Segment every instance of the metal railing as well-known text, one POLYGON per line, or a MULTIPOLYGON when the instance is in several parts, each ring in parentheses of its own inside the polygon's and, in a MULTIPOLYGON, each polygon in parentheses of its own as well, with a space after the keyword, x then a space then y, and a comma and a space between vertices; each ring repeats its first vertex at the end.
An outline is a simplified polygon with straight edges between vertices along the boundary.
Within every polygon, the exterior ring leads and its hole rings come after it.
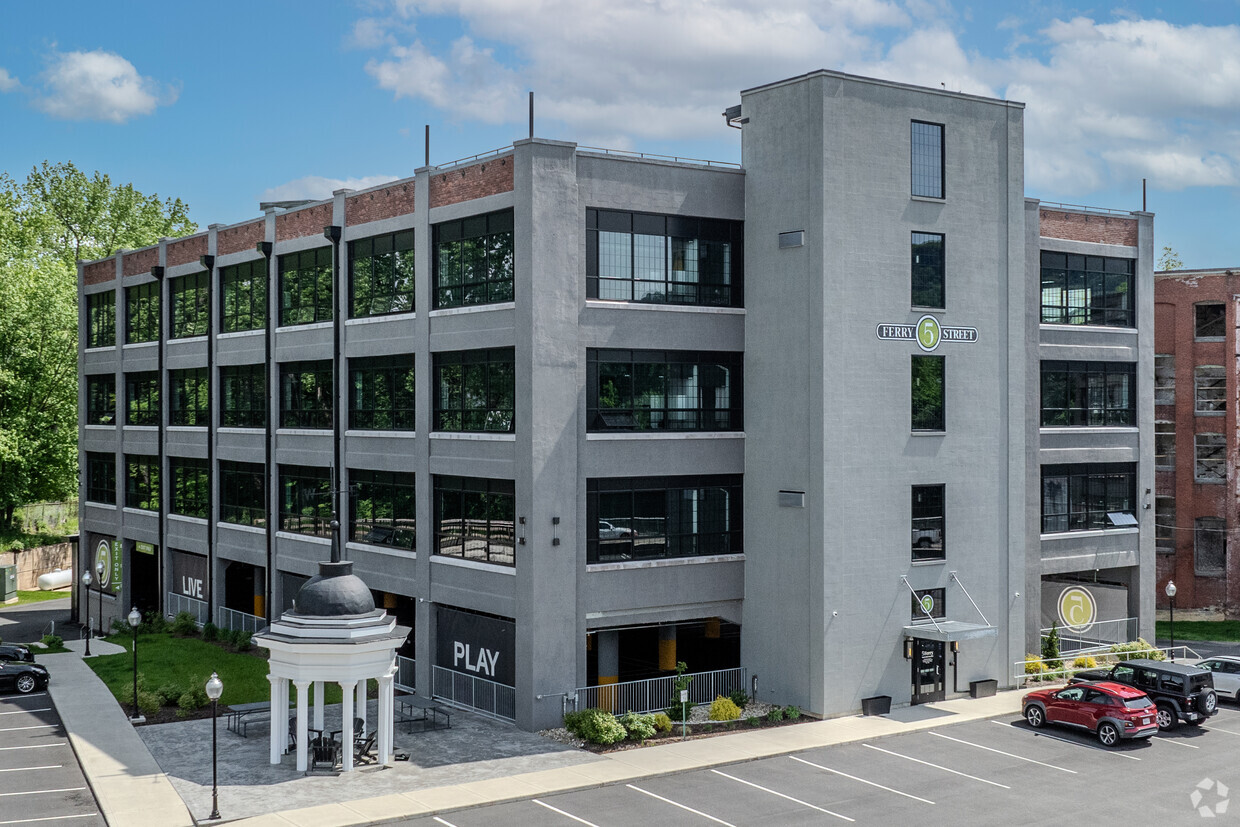
POLYGON ((394 684, 396 688, 406 692, 412 693, 416 691, 415 676, 416 659, 396 655, 397 669, 397 673, 395 677, 394 684))
POLYGON ((1123 660, 1127 660, 1153 657, 1155 653, 1161 653, 1167 661, 1200 656, 1195 651, 1184 645, 1178 645, 1173 647, 1151 647, 1144 649, 1131 651, 1113 652, 1109 646, 1088 650, 1079 650, 1069 653, 1061 653, 1062 666, 1058 669, 1032 672, 1027 672, 1027 664, 1034 661, 1021 660, 1013 663, 1013 682, 1018 686, 1041 682, 1053 683, 1065 681, 1078 672, 1089 669, 1107 669, 1123 660), (1073 665, 1074 660, 1087 657, 1093 658, 1097 665, 1092 667, 1087 665, 1073 665))
POLYGON ((433 697, 454 706, 468 709, 487 716, 511 722, 515 720, 515 688, 503 684, 453 671, 436 665, 432 667, 433 697))
POLYGON ((216 624, 220 629, 244 631, 254 634, 267 625, 265 618, 220 606, 216 610, 216 624))
POLYGON ((676 156, 672 156, 643 152, 585 146, 577 146, 578 150, 643 159, 667 161, 678 163, 688 163, 737 169, 741 168, 741 164, 737 162, 717 161, 676 156))
POLYGON ((166 601, 166 609, 168 614, 174 617, 181 612, 188 612, 193 616, 200 627, 206 623, 208 615, 208 606, 207 602, 169 591, 166 601))
POLYGON ((1083 212, 1127 217, 1132 215, 1131 211, 1109 208, 1070 204, 1066 203, 1041 201, 1038 207, 1063 208, 1083 212))
MULTIPOLYGON (((1074 653, 1132 641, 1138 637, 1138 619, 1133 617, 1094 622, 1088 629, 1078 632, 1074 631, 1069 627, 1057 627, 1061 654, 1074 653)), ((1046 638, 1051 632, 1050 628, 1040 629, 1041 638, 1046 638)))
MULTIPOLYGON (((582 687, 575 690, 576 709, 598 708, 614 712, 628 712, 646 713, 667 710, 676 700, 674 686, 676 675, 619 683, 582 687)), ((685 674, 692 679, 688 686, 690 704, 696 705, 712 703, 718 696, 727 696, 738 691, 748 691, 747 667, 685 674)))

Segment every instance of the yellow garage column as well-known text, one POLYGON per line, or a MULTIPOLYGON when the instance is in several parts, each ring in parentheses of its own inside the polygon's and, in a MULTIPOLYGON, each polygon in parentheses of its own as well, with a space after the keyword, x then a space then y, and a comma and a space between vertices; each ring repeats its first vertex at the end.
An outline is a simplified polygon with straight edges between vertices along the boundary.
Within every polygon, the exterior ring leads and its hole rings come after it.
POLYGON ((706 639, 720 639, 721 635, 721 620, 717 617, 706 619, 705 626, 705 633, 704 635, 706 639))
MULTIPOLYGON (((604 686, 618 683, 619 659, 618 653, 619 645, 619 631, 599 631, 596 635, 598 650, 598 685, 604 686)), ((615 712, 618 699, 616 689, 599 689, 599 708, 610 711, 615 712)))
POLYGON ((658 655, 658 667, 660 671, 675 671, 677 663, 676 636, 676 627, 672 625, 659 626, 658 655))

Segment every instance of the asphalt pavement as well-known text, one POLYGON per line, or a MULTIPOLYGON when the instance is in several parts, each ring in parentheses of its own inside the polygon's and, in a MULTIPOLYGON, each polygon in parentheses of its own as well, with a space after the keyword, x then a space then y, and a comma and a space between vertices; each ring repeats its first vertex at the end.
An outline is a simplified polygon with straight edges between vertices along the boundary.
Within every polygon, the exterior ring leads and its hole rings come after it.
POLYGON ((55 633, 66 639, 76 639, 79 635, 79 626, 69 624, 71 607, 70 598, 67 594, 64 598, 20 605, 0 606, 0 641, 14 643, 26 643, 40 640, 44 634, 55 633))

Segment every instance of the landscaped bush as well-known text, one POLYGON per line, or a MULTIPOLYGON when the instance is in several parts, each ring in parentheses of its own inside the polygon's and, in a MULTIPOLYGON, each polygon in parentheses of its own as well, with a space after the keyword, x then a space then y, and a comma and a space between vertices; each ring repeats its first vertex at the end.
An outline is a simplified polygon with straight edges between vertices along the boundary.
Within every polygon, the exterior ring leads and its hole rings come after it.
POLYGON ((671 732, 673 724, 670 718, 666 713, 661 712, 653 715, 652 720, 654 726, 657 732, 662 733, 671 732))
POLYGON ((1095 658, 1091 656, 1082 656, 1074 659, 1072 666, 1075 669, 1092 668, 1096 668, 1098 664, 1095 658))
POLYGON ((234 646, 240 652, 247 652, 253 648, 252 635, 249 631, 242 631, 238 633, 234 646))
POLYGON ((569 731, 589 742, 601 744, 611 744, 624 740, 628 735, 627 731, 611 713, 596 708, 592 708, 565 715, 565 724, 569 731))
POLYGON ((147 612, 144 616, 138 628, 139 633, 148 634, 159 634, 166 633, 169 629, 169 624, 165 617, 159 612, 147 612))
POLYGON ((177 704, 179 699, 186 691, 185 687, 181 684, 177 683, 168 683, 159 687, 155 693, 160 699, 162 705, 172 705, 177 704))
POLYGON ((710 706, 708 718, 712 721, 730 721, 740 719, 741 712, 740 708, 729 698, 722 696, 717 696, 710 706))
POLYGON ((730 700, 740 708, 744 709, 750 700, 748 694, 743 690, 736 690, 729 695, 730 700))
POLYGON ((196 681, 184 692, 180 695, 176 702, 179 715, 184 715, 208 705, 209 701, 205 691, 205 681, 196 681))
POLYGON ((783 720, 784 716, 784 710, 777 706, 774 707, 768 712, 767 717, 768 722, 773 723, 777 723, 783 720))
POLYGON ((1111 653, 1115 655, 1118 660, 1123 661, 1134 659, 1149 659, 1162 661, 1166 659, 1165 653, 1157 650, 1141 637, 1134 641, 1110 646, 1111 653))
POLYGON ((752 727, 756 727, 760 725, 762 720, 759 716, 750 716, 745 719, 747 724, 752 727))
POLYGON ((798 720, 802 713, 796 705, 788 705, 784 711, 784 717, 788 720, 798 720))
POLYGON ((1025 674, 1033 680, 1039 680, 1044 672, 1047 671, 1047 667, 1038 655, 1032 654, 1027 654, 1025 664, 1025 674))
POLYGON ((220 640, 220 630, 214 623, 208 622, 202 627, 202 640, 209 642, 214 642, 220 640))
POLYGON ((172 622, 170 629, 173 634, 182 637, 198 636, 199 632, 198 626, 195 618, 193 614, 187 611, 182 611, 177 614, 172 622))
POLYGON ((62 637, 54 634, 47 634, 42 637, 41 642, 49 649, 55 650, 64 648, 62 637))
POLYGON ((656 729, 652 716, 639 714, 629 711, 617 719, 620 724, 626 730, 628 739, 641 742, 654 736, 656 729))
POLYGON ((1051 629, 1048 634, 1041 639, 1041 657, 1048 671, 1055 671, 1061 669, 1062 665, 1060 657, 1060 640, 1058 631, 1057 622, 1053 621, 1051 629))

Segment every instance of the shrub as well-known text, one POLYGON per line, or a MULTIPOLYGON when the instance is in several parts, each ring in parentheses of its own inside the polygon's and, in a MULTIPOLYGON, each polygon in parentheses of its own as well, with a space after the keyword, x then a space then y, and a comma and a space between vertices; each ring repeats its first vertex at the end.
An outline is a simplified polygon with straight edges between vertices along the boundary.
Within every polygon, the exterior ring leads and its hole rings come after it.
POLYGON ((629 740, 643 741, 654 736, 656 729, 652 716, 639 714, 629 711, 617 719, 627 732, 627 736, 629 740))
POLYGON ((666 713, 661 712, 653 715, 652 720, 654 726, 657 732, 662 733, 666 733, 671 731, 673 726, 672 721, 666 713))
POLYGON ((777 723, 784 719, 784 710, 777 706, 774 707, 768 712, 767 717, 768 722, 773 723, 777 723))
POLYGON ((202 640, 210 642, 218 641, 220 638, 220 630, 215 624, 208 622, 202 627, 202 640))
POLYGON ((673 698, 677 699, 667 710, 668 716, 675 721, 687 720, 692 704, 691 702, 679 703, 680 692, 686 690, 692 681, 692 677, 684 675, 688 668, 686 662, 678 661, 676 665, 677 676, 673 683, 673 698))
POLYGON ((784 711, 784 717, 788 720, 798 720, 802 713, 796 705, 788 705, 784 711))
POLYGON ((750 716, 745 719, 747 724, 752 727, 758 727, 761 723, 761 718, 758 716, 750 716))
MULTIPOLYGON (((611 744, 624 740, 628 734, 625 728, 611 713, 600 709, 592 708, 576 713, 570 713, 573 719, 574 728, 569 730, 586 741, 601 744, 611 744)), ((566 726, 570 720, 566 715, 566 726)))
POLYGON ((1047 668, 1039 656, 1032 654, 1027 654, 1025 662, 1025 675, 1040 676, 1047 668))
POLYGON ((170 627, 172 634, 182 637, 188 637, 197 636, 199 632, 198 626, 195 618, 193 614, 187 611, 182 611, 176 615, 170 627))
POLYGON ((205 691, 205 681, 193 683, 194 684, 180 695, 176 702, 180 715, 184 715, 207 705, 209 701, 205 691))
POLYGON ((52 650, 63 648, 63 640, 61 636, 50 634, 42 636, 41 642, 49 649, 54 649, 52 650))
POLYGON ((729 695, 730 700, 740 708, 744 709, 750 700, 748 694, 743 690, 736 690, 729 695))
POLYGON ((574 711, 564 713, 564 727, 571 733, 580 737, 580 726, 585 714, 586 710, 574 711))
POLYGON ((145 691, 140 689, 138 695, 138 706, 141 713, 145 716, 153 716, 160 712, 162 704, 159 698, 155 693, 145 691))
POLYGON ((235 644, 237 651, 242 652, 250 651, 253 647, 252 638, 252 634, 247 631, 242 631, 238 633, 235 644))
POLYGON ((1060 654, 1060 640, 1056 621, 1053 621, 1051 629, 1047 635, 1042 638, 1041 657, 1048 671, 1055 671, 1060 669, 1062 665, 1060 654))
POLYGON ((1141 637, 1135 641, 1113 645, 1110 649, 1111 653, 1115 654, 1118 660, 1123 661, 1134 659, 1142 659, 1165 660, 1167 656, 1163 652, 1156 650, 1146 641, 1141 637))
POLYGON ((138 630, 140 633, 159 634, 166 633, 169 629, 169 624, 165 617, 159 612, 149 612, 144 615, 138 630))
POLYGON ((1071 666, 1076 669, 1092 668, 1096 668, 1098 664, 1095 658, 1091 656, 1076 657, 1071 666))
POLYGON ((717 696, 710 706, 708 718, 712 721, 731 721, 740 718, 741 712, 740 708, 729 698, 722 696, 717 696))
POLYGON ((162 705, 173 705, 177 704, 180 698, 186 691, 182 685, 175 683, 168 683, 158 688, 155 693, 160 699, 162 705))

